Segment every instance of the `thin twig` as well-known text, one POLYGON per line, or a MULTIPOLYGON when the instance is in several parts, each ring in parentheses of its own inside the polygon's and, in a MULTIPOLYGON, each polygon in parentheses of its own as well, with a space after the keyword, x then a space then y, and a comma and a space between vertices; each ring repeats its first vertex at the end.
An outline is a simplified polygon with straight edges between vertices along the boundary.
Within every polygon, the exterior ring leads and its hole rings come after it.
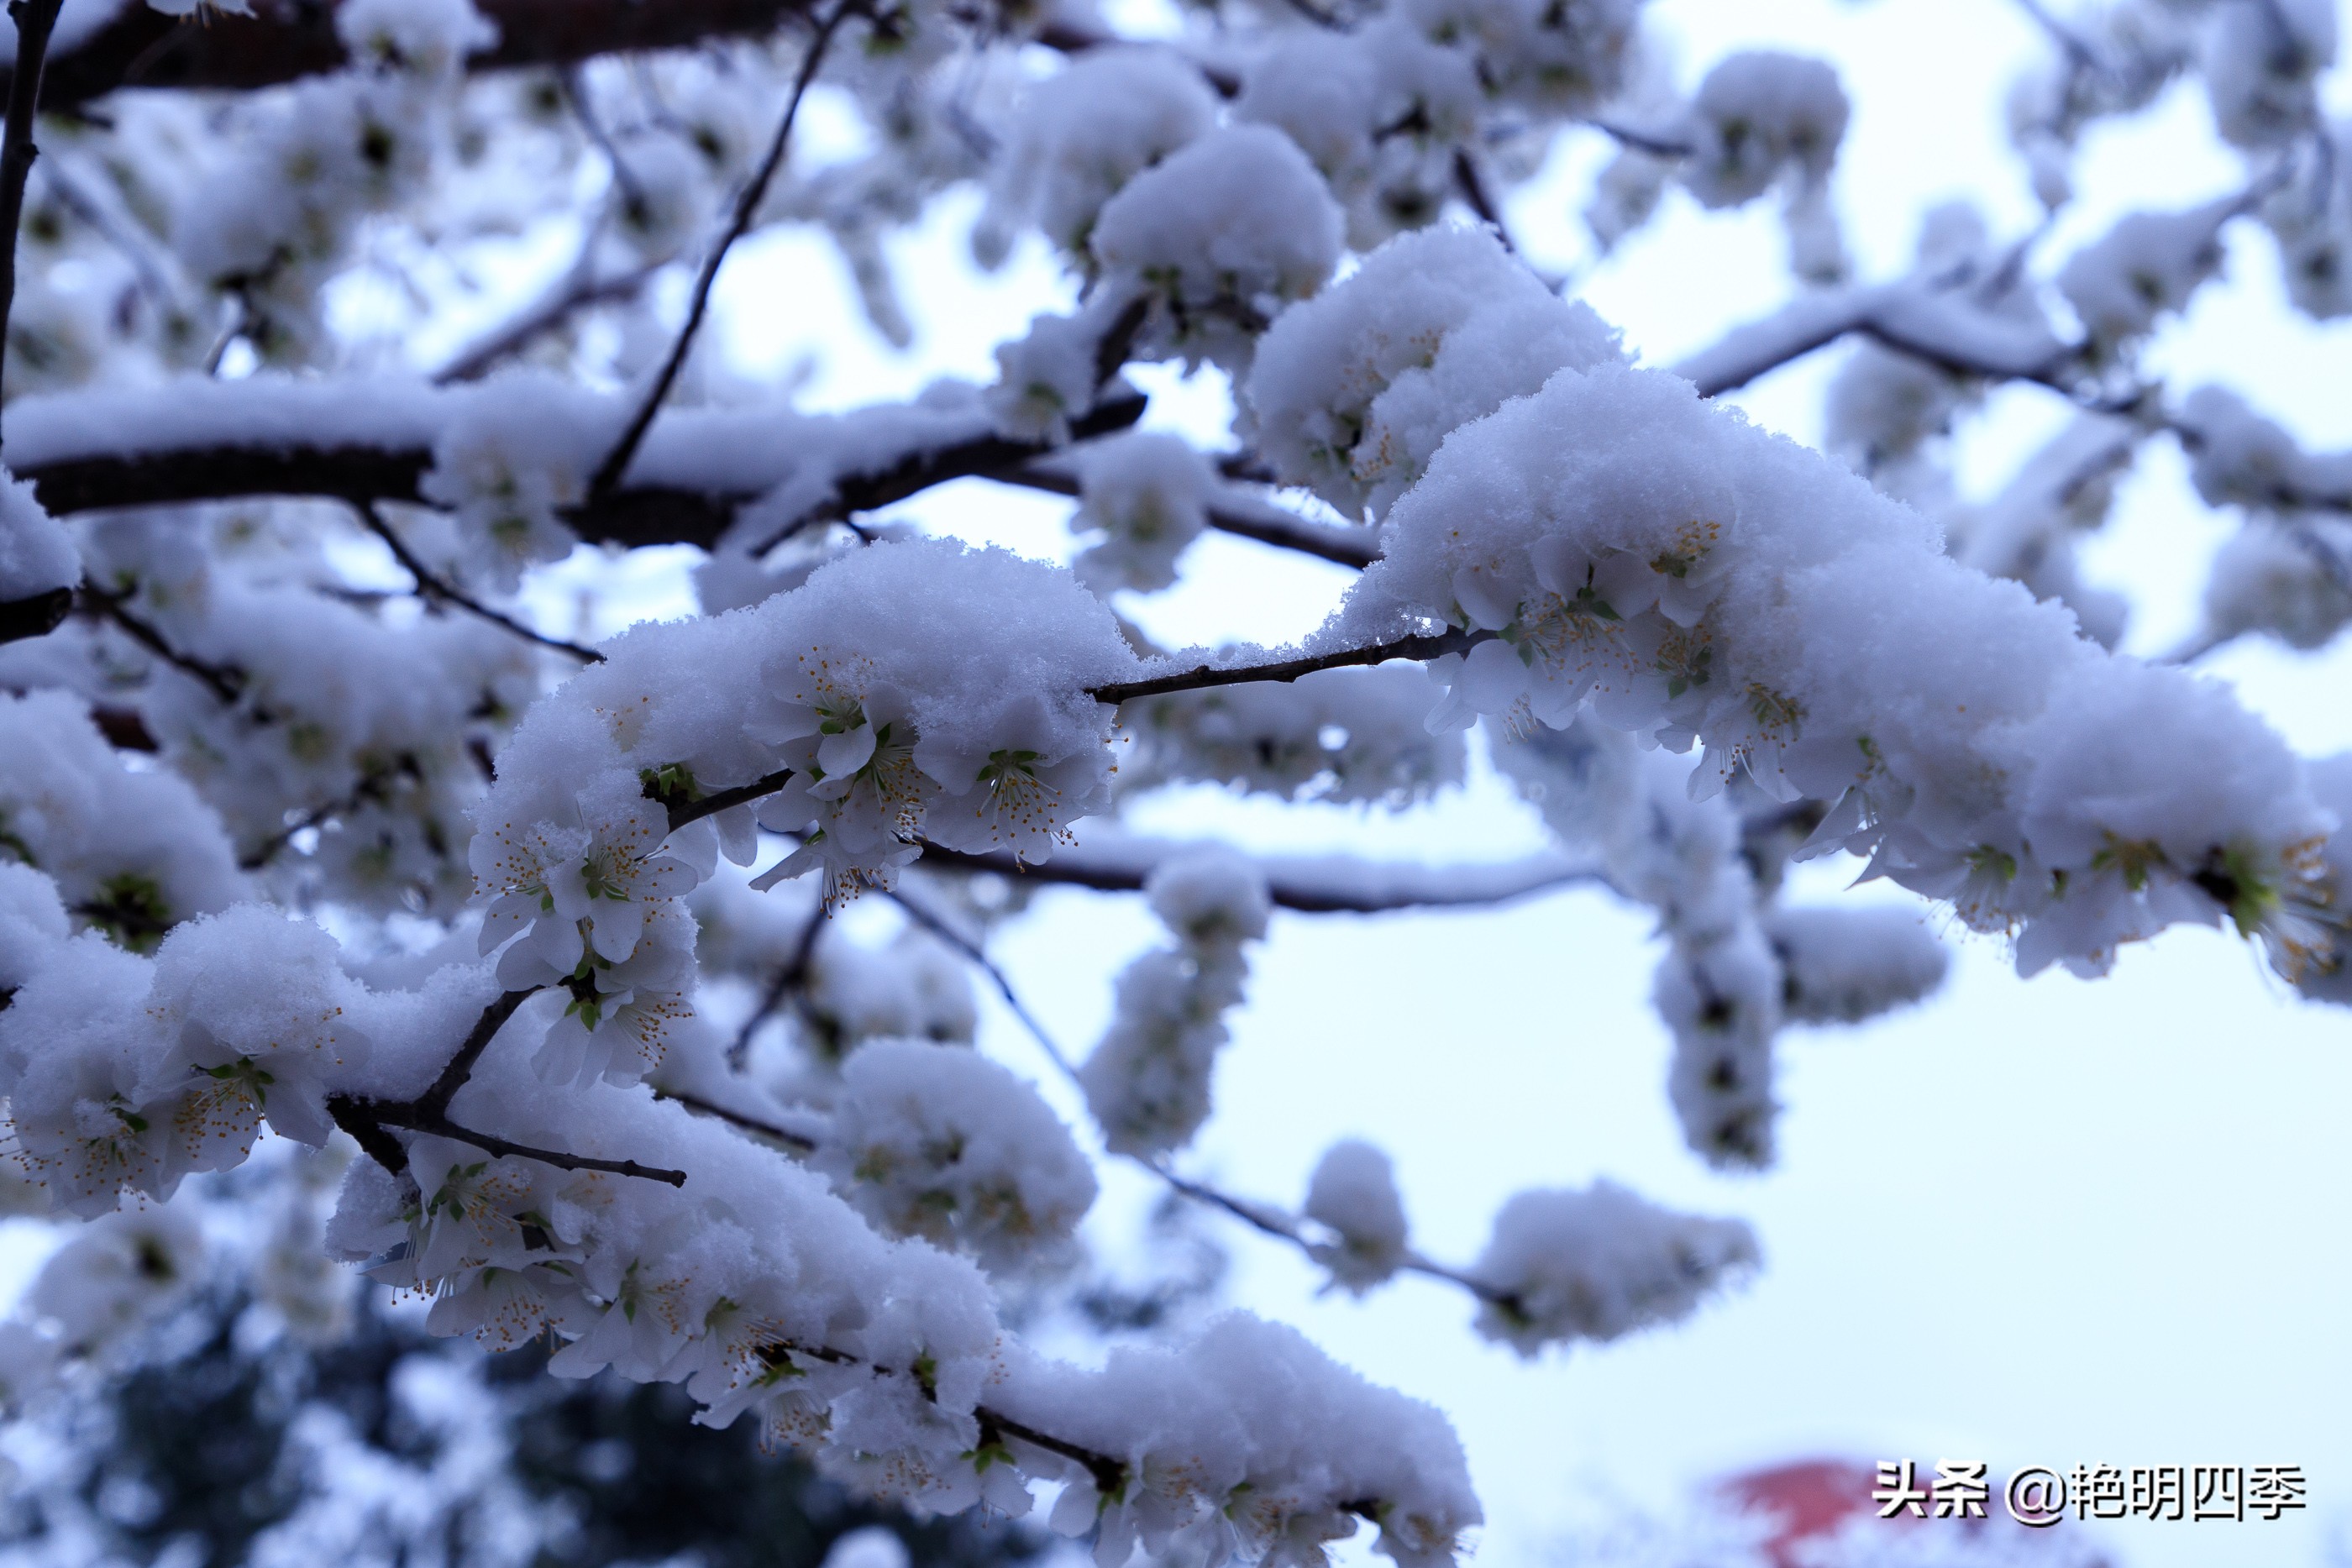
POLYGON ((730 1071, 742 1071, 751 1041, 759 1028, 776 1013, 790 995, 806 983, 813 959, 815 943, 824 925, 828 912, 821 902, 813 910, 796 942, 792 956, 778 970, 757 1009, 741 1023, 724 1057, 730 1071))
POLYGON ((1022 1000, 1006 974, 988 957, 983 948, 948 921, 896 888, 886 893, 917 925, 950 945, 988 975, 1009 1009, 1056 1067, 1075 1081, 1076 1067, 1022 1000))
POLYGON ((380 1125, 415 1131, 467 1143, 494 1156, 531 1159, 562 1169, 596 1171, 660 1182, 681 1187, 688 1182, 684 1171, 646 1166, 632 1160, 617 1160, 578 1155, 521 1144, 458 1124, 445 1116, 429 1116, 408 1106, 378 1104, 366 1107, 380 1125))
MULTIPOLYGON (((1356 526, 1326 524, 1295 516, 1267 502, 1257 512, 1211 503, 1204 514, 1209 526, 1216 530, 1360 570, 1379 558, 1380 547, 1374 530, 1356 526)), ((1058 470, 1034 465, 992 473, 985 476, 1003 484, 1070 497, 1079 496, 1081 487, 1076 478, 1058 470)))
POLYGON ((1466 148, 1457 146, 1454 155, 1454 171, 1456 183, 1465 200, 1478 218, 1492 230, 1507 250, 1517 254, 1517 248, 1509 232, 1498 205, 1486 188, 1482 173, 1466 148))
MULTIPOLYGON (((1121 1156, 1152 1174, 1180 1196, 1223 1210, 1268 1236, 1294 1246, 1311 1261, 1320 1262, 1317 1249, 1285 1210, 1229 1195, 1203 1182, 1180 1175, 1160 1160, 1120 1150, 1121 1156)), ((950 943, 988 975, 1009 1008, 1066 1078, 1084 1089, 1076 1063, 1064 1052, 1024 1005, 1009 978, 977 943, 895 888, 887 894, 919 925, 950 943)), ((1416 1253, 1408 1253, 1398 1267, 1454 1284, 1484 1300, 1516 1311, 1517 1298, 1468 1274, 1434 1262, 1416 1253)))
POLYGON ((1696 151, 1690 143, 1664 134, 1647 131, 1612 120, 1594 117, 1584 120, 1585 123, 1609 136, 1624 147, 1664 161, 1690 157, 1696 151))
POLYGON ((642 214, 648 206, 646 191, 611 139, 591 102, 582 66, 575 62, 562 71, 561 79, 567 103, 592 143, 604 155, 625 206, 642 214))
POLYGON ((5 112, 5 133, 0 133, 0 235, 5 237, 0 247, 0 370, 5 370, 6 330, 15 294, 16 249, 26 183, 38 151, 35 141, 35 120, 47 45, 63 0, 9 0, 8 13, 17 30, 16 50, 5 112))
POLYGON ((175 648, 153 625, 127 608, 128 594, 113 595, 86 579, 79 592, 82 601, 158 657, 205 685, 224 706, 233 707, 238 703, 247 683, 245 672, 234 666, 211 664, 175 648))
POLYGON ((346 1095, 329 1097, 330 1116, 358 1141, 362 1150, 392 1174, 398 1175, 408 1166, 406 1152, 385 1130, 392 1127, 464 1141, 495 1156, 529 1158, 563 1169, 599 1171, 683 1186, 686 1173, 630 1161, 576 1155, 522 1144, 459 1124, 448 1117, 448 1105, 468 1079, 485 1050, 520 1007, 543 987, 505 992, 486 1006, 467 1037, 429 1088, 411 1101, 374 1101, 346 1095))
POLYGON ((389 779, 403 770, 420 782, 418 766, 413 756, 404 755, 394 766, 373 768, 345 795, 312 808, 239 859, 240 869, 248 872, 260 871, 301 832, 318 827, 331 819, 357 810, 361 805, 383 802, 389 779))
POLYGON ((584 308, 635 295, 667 263, 654 262, 608 278, 596 279, 587 268, 576 269, 573 277, 538 304, 459 353, 431 376, 434 385, 448 385, 478 380, 504 360, 520 351, 533 340, 584 308))
POLYGON ((399 537, 374 499, 359 502, 358 511, 366 528, 386 546, 399 565, 415 579, 419 595, 430 601, 454 605, 523 640, 592 664, 604 662, 604 654, 597 650, 544 634, 483 603, 431 570, 399 537))
POLYGON ((818 1145, 814 1138, 740 1113, 689 1092, 655 1086, 652 1091, 656 1099, 673 1101, 696 1113, 706 1114, 730 1124, 777 1141, 805 1153, 814 1151, 818 1145))
POLYGON ((1431 660, 1445 654, 1462 653, 1497 635, 1490 632, 1449 631, 1442 633, 1409 636, 1388 643, 1260 664, 1223 666, 1202 664, 1186 671, 1125 683, 1111 683, 1087 689, 1097 701, 1112 706, 1146 696, 1250 683, 1288 683, 1321 670, 1381 664, 1394 659, 1431 660))
POLYGON ((86 187, 58 160, 39 167, 46 185, 72 212, 103 237, 129 263, 141 287, 161 312, 168 312, 176 303, 180 294, 166 277, 152 246, 103 201, 86 187))
POLYGON ((732 246, 747 232, 784 156, 797 112, 837 29, 853 10, 853 0, 841 0, 817 27, 795 79, 792 94, 762 162, 740 193, 726 231, 706 256, 690 298, 687 317, 668 352, 627 427, 596 470, 588 490, 591 500, 602 500, 615 489, 679 372, 705 316, 714 282, 732 246))

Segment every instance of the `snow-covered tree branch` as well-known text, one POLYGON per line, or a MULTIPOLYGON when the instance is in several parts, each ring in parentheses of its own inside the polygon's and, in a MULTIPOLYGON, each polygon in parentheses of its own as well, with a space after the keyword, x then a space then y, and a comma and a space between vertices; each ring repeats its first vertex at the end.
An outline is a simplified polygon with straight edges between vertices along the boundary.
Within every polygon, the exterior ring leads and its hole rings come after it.
POLYGON ((1234 1193, 1193 1160, 1251 993, 1293 921, 1415 913, 1478 919, 1574 886, 1654 920, 1668 1103, 1690 1152, 1722 1170, 1774 1162, 1784 1030, 1863 1021, 1929 997, 1948 963, 1922 913, 2090 978, 2176 925, 2226 927, 2304 998, 2352 1002, 2352 760, 2305 758, 2192 657, 2252 634, 2317 649, 2352 621, 2352 455, 2308 451, 2231 389, 2168 383, 2162 335, 2219 277, 2231 234, 2266 233, 2286 300, 2314 320, 2352 314, 2352 132, 2322 110, 2338 40, 2317 0, 2129 0, 2060 18, 2010 118, 2045 221, 2010 232, 1957 203, 1927 212, 1915 264, 1853 282, 1834 183, 1853 106, 1827 63, 1765 50, 1728 53, 1683 86, 1635 0, 1219 0, 1150 25, 1117 8, 761 0, 20 0, 0 164, 0 1076, 10 1155, 47 1210, 87 1228, 1 1332, 12 1411, 98 1378, 177 1297, 120 1261, 193 1247, 189 1205, 257 1203, 302 1145, 351 1156, 318 1257, 430 1298, 433 1333, 554 1345, 550 1372, 682 1385, 709 1426, 741 1417, 857 1491, 934 1512, 1045 1513, 1097 1556, 1313 1563, 1364 1524, 1408 1568, 1454 1562, 1483 1516, 1462 1447, 1438 1409, 1363 1381, 1293 1329, 1241 1312, 1066 1360, 1021 1332, 1083 1253, 1101 1169, 1131 1172, 1286 1249, 1355 1295, 1412 1277, 1467 1293, 1476 1333, 1526 1356, 1681 1321, 1764 1262, 1744 1221, 1675 1211, 1608 1179, 1517 1192, 1468 1262, 1422 1250, 1388 1154, 1359 1138, 1325 1151, 1295 1207, 1234 1193), (796 231, 829 239, 882 340, 915 338, 893 245, 945 213, 985 270, 1018 255, 1058 278, 1057 308, 994 323, 992 374, 824 409, 729 366, 730 278, 796 231), (1555 146, 1607 144, 1582 213, 1594 261, 1676 202, 1716 212, 1770 201, 1788 241, 1789 301, 1666 369, 1648 362, 1509 222, 1555 146), (2168 664, 2123 653, 2129 606, 2077 568, 2125 474, 2160 439, 2242 528, 2211 565, 2201 632, 2168 664), (2204 92, 2233 192, 2057 251, 2081 137, 2182 82, 2204 92), (1100 1038, 1066 1056, 1037 1021, 998 939, 1044 888, 1143 895, 1154 942, 1116 974, 1056 973, 1108 1002, 1100 1038), (1296 643, 1162 646, 1158 598, 1277 550, 1302 596, 1296 643), (1499 778, 1541 848, 1409 860, 1381 847, 1381 823, 1499 778), (1959 498, 1950 438, 2009 388, 2059 401, 2065 424, 1990 497, 1959 498), (1250 852, 1154 817, 1212 788, 1348 827, 1342 852, 1250 852), (1836 344, 1822 451, 1772 434, 1728 404, 1737 390, 1836 344), (974 491, 1067 514, 1067 560, 1017 554, 958 524, 974 491), (1791 867, 1837 856, 1918 904, 1793 903, 1791 867), (980 1046, 979 975, 1057 1070, 1035 1082, 980 1046), (691 594, 650 613, 630 584, 690 554, 691 594), (1203 388, 1226 400, 1213 432, 1171 410, 1203 388))

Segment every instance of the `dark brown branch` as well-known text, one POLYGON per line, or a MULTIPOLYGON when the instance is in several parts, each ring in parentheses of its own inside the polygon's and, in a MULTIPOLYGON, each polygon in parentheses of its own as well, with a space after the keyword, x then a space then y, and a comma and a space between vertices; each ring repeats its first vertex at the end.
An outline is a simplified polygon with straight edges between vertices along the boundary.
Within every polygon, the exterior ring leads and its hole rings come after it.
POLYGON ((1117 1496, 1126 1485, 1128 1473, 1125 1462, 1047 1434, 984 1406, 977 1406, 973 1413, 981 1427, 983 1445, 994 1438, 1010 1437, 1076 1463, 1086 1469, 1098 1494, 1106 1498, 1117 1496))
POLYGON ((4 133, 0 133, 0 369, 5 369, 8 325, 16 283, 16 249, 26 183, 38 152, 35 140, 35 120, 47 44, 63 0, 9 0, 7 12, 16 29, 16 68, 11 71, 4 133))
POLYGON ((95 455, 28 464, 16 472, 33 484, 43 507, 58 517, 88 511, 259 497, 318 497, 360 503, 372 499, 422 501, 417 484, 435 463, 429 446, 396 450, 367 445, 313 446, 225 444, 120 455, 95 455))
POLYGON ((119 749, 152 754, 161 752, 161 743, 147 726, 142 714, 135 708, 106 704, 93 704, 90 709, 91 719, 110 745, 119 749))
POLYGON ((598 466, 587 489, 591 500, 601 499, 614 491, 680 371, 704 319, 716 278, 734 244, 747 232, 785 155, 799 109, 837 30, 851 12, 853 0, 836 0, 832 11, 817 26, 795 78, 789 100, 761 165, 740 191, 727 228, 707 256, 694 285, 685 319, 666 357, 628 425, 598 466))
POLYGON ((741 1023, 724 1057, 730 1070, 741 1072, 752 1039, 761 1026, 777 1012, 788 998, 806 985, 816 943, 829 913, 821 902, 811 913, 786 963, 781 965, 758 1006, 741 1023))
POLYGON ((56 629, 70 614, 76 593, 71 587, 62 587, 21 599, 0 602, 0 643, 44 636, 56 629))
MULTIPOLYGON (((49 64, 46 99, 55 108, 73 107, 122 88, 253 89, 342 68, 350 60, 334 26, 334 5, 311 0, 259 0, 251 17, 225 13, 178 21, 142 5, 124 5, 114 19, 49 64)), ((609 54, 690 47, 716 40, 761 37, 808 9, 806 0, 477 0, 477 8, 499 29, 499 42, 466 62, 471 71, 563 66, 609 54)))
POLYGON ((567 1170, 591 1170, 660 1182, 681 1188, 687 1183, 687 1173, 670 1168, 648 1166, 631 1160, 616 1160, 577 1155, 525 1145, 462 1126, 444 1116, 427 1116, 406 1107, 378 1105, 366 1107, 381 1125, 421 1132, 469 1144, 494 1156, 526 1158, 567 1170))
MULTIPOLYGON (((793 520, 751 548, 751 554, 761 555, 814 523, 840 520, 855 514, 875 510, 955 479, 969 477, 995 478, 1061 449, 1049 443, 1020 441, 989 434, 937 448, 917 449, 887 468, 838 479, 832 501, 793 520)), ((1139 421, 1149 403, 1141 393, 1111 396, 1069 423, 1073 443, 1128 429, 1139 421)))
POLYGON ((468 1079, 485 1050, 522 1004, 541 988, 505 992, 485 1007, 469 1033, 431 1086, 413 1100, 403 1102, 373 1101, 347 1095, 331 1095, 327 1103, 331 1116, 386 1171, 396 1176, 407 1169, 407 1154, 386 1129, 416 1131, 465 1142, 495 1156, 527 1158, 566 1170, 593 1170, 683 1186, 688 1179, 683 1172, 635 1162, 577 1155, 520 1144, 457 1124, 447 1116, 448 1105, 468 1079))
POLYGON ((331 1120, 358 1144, 362 1151, 388 1174, 397 1178, 407 1169, 406 1152, 398 1139, 392 1136, 385 1124, 374 1115, 370 1103, 341 1095, 329 1096, 325 1104, 331 1120))
POLYGON ((1696 149, 1687 142, 1669 135, 1648 131, 1615 121, 1598 118, 1589 118, 1584 122, 1609 136, 1623 147, 1663 160, 1679 159, 1691 156, 1696 149))
POLYGON ((541 987, 505 992, 486 1006, 468 1035, 433 1083, 410 1107, 414 1113, 435 1119, 444 1117, 452 1100, 470 1077, 471 1071, 492 1040, 525 1001, 537 994, 541 987))
POLYGON ((600 651, 544 634, 481 602, 432 571, 403 541, 374 502, 366 502, 358 508, 363 525, 387 547, 399 565, 414 578, 419 595, 429 601, 453 605, 522 640, 592 664, 604 662, 604 656, 600 651))
MULTIPOLYGON (((435 462, 429 444, 399 448, 358 444, 307 446, 257 443, 182 447, 125 455, 110 453, 35 462, 16 470, 52 515, 257 497, 322 497, 361 507, 372 500, 428 505, 418 486, 435 462)), ((764 489, 706 491, 652 485, 628 486, 566 513, 566 520, 583 538, 631 548, 679 542, 710 548, 733 523, 738 507, 757 497, 764 489)), ((985 476, 1028 463, 1055 450, 1051 445, 987 434, 906 453, 881 468, 840 477, 834 501, 803 523, 878 508, 959 477, 985 476)), ((1072 423, 1075 440, 1129 428, 1148 406, 1141 394, 1114 396, 1072 423)))
POLYGON ((1326 669, 1377 664, 1394 659, 1427 660, 1464 652, 1495 636, 1496 632, 1451 631, 1438 634, 1408 636, 1391 643, 1259 664, 1222 667, 1204 664, 1175 674, 1087 688, 1096 700, 1114 706, 1141 697, 1235 685, 1267 682, 1288 683, 1326 669))
POLYGON ((654 787, 648 786, 648 798, 662 800, 668 812, 670 831, 674 832, 689 823, 776 792, 794 775, 794 769, 786 767, 743 785, 681 799, 657 793, 654 787))
POLYGON ((1281 549, 1313 556, 1345 567, 1362 570, 1381 556, 1376 534, 1369 528, 1346 525, 1331 525, 1286 515, 1281 508, 1267 505, 1261 513, 1215 506, 1208 509, 1209 525, 1217 530, 1281 549))
POLYGON ((1482 174, 1467 148, 1456 146, 1454 156, 1454 170, 1456 184, 1465 202, 1479 219, 1492 230, 1507 250, 1516 252, 1517 248, 1509 233, 1498 205, 1488 192, 1482 174))
MULTIPOLYGON (((1119 1494, 1128 1481, 1126 1462, 1045 1432, 986 1406, 975 1406, 971 1413, 980 1428, 981 1448, 991 1447, 1007 1437, 1077 1464, 1087 1470, 1098 1492, 1107 1498, 1119 1494)), ((825 1346, 782 1339, 761 1345, 756 1353, 772 1367, 789 1368, 792 1357, 800 1356, 835 1366, 864 1367, 879 1376, 915 1377, 926 1398, 937 1403, 936 1390, 924 1374, 898 1369, 825 1346)))

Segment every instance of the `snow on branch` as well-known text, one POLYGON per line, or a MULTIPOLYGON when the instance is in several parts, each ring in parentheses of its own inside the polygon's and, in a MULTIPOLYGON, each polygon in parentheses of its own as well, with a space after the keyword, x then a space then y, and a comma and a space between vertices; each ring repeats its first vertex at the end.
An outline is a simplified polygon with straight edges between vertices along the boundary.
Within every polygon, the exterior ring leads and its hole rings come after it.
MULTIPOLYGON (((1251 858, 1276 907, 1314 914, 1371 914, 1423 908, 1489 907, 1563 887, 1596 883, 1601 875, 1591 863, 1563 853, 1540 853, 1505 862, 1434 865, 1342 856, 1263 855, 1251 858)), ((1023 877, 1032 881, 1116 892, 1141 891, 1157 867, 1213 846, 1165 841, 1095 829, 1044 862, 1023 863, 1005 852, 963 852, 926 845, 922 864, 928 869, 1023 877)))
MULTIPOLYGON (((625 415, 617 402, 524 375, 446 390, 410 381, 185 382, 151 391, 71 393, 26 400, 10 409, 13 466, 53 515, 256 497, 318 497, 466 507, 485 491, 520 488, 533 502, 532 522, 633 547, 672 542, 715 546, 735 523, 739 509, 761 502, 761 526, 787 535, 810 521, 877 508, 956 478, 1013 471, 1055 449, 1053 443, 1001 436, 976 398, 872 409, 835 418, 774 411, 674 411, 651 425, 626 482, 601 499, 586 495, 587 465, 625 415)), ((1079 438, 1125 428, 1142 414, 1144 399, 1120 392, 1071 423, 1079 438)))
POLYGON ((1974 309, 1965 298, 1918 281, 1807 293, 1772 315, 1739 328, 1674 368, 1706 398, 1729 392, 1850 334, 1864 333, 1894 348, 1959 372, 2001 379, 2046 380, 2068 359, 2072 350, 2041 326, 2025 326, 1974 309))
MULTIPOLYGON (((257 16, 220 10, 200 16, 175 16, 140 3, 121 5, 110 18, 59 52, 49 67, 44 100, 55 109, 72 108, 121 89, 253 89, 336 71, 350 63, 350 52, 335 24, 334 7, 265 0, 257 16)), ((764 37, 811 8, 801 0, 671 0, 651 6, 635 0, 477 0, 477 8, 497 29, 497 42, 469 56, 466 65, 476 71, 570 64, 604 55, 693 47, 706 42, 764 37)))

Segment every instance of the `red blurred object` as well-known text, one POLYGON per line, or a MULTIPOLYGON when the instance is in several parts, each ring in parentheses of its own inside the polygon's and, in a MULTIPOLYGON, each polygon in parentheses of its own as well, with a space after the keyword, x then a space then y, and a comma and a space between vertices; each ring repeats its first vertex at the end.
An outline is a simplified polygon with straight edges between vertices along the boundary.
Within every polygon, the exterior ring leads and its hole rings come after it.
MULTIPOLYGON (((1798 1545, 1833 1535, 1849 1519, 1876 1512, 1871 1494, 1877 1484, 1875 1468, 1844 1460, 1817 1459, 1795 1462, 1741 1473, 1716 1483, 1716 1489, 1730 1506, 1775 1520, 1774 1531, 1759 1543, 1776 1568, 1801 1568, 1793 1553, 1798 1545)), ((1906 1527, 1917 1521, 1899 1514, 1889 1528, 1906 1527)))

